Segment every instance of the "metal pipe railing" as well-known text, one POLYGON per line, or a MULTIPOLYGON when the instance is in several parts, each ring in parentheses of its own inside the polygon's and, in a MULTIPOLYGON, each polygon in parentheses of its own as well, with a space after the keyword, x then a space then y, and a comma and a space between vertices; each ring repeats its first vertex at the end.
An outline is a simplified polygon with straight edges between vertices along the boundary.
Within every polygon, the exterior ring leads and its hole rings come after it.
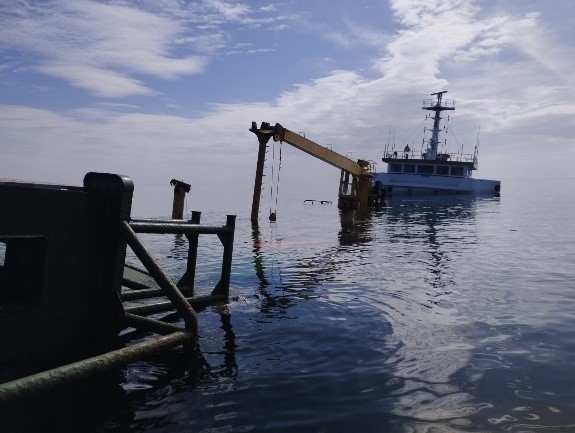
POLYGON ((194 233, 201 234, 218 234, 230 232, 234 230, 234 227, 224 226, 202 226, 183 221, 172 221, 132 220, 129 224, 136 233, 174 234, 190 234, 194 233))
POLYGON ((126 287, 135 291, 145 291, 151 289, 148 285, 134 281, 130 280, 126 278, 122 278, 122 284, 125 288, 126 287))
POLYGON ((146 289, 148 290, 128 291, 123 291, 120 296, 121 301, 131 301, 144 299, 155 298, 164 295, 164 291, 161 289, 146 289))
POLYGON ((123 316, 124 325, 127 327, 132 327, 141 330, 153 332, 162 335, 167 335, 171 333, 176 332, 182 331, 182 329, 176 325, 175 325, 158 320, 140 316, 140 315, 133 314, 126 312, 123 316))
MULTIPOLYGON (((158 302, 149 304, 125 308, 125 312, 137 315, 148 315, 167 311, 174 307, 171 302, 158 302)), ((204 296, 197 296, 186 298, 189 303, 193 308, 198 310, 217 303, 225 302, 229 299, 224 295, 208 295, 204 296)))
MULTIPOLYGON (((186 271, 176 285, 179 290, 194 294, 194 286, 199 234, 216 234, 224 247, 220 279, 210 295, 229 297, 229 291, 236 217, 235 215, 227 215, 226 226, 200 226, 201 212, 193 211, 191 221, 172 220, 162 221, 146 219, 135 219, 127 223, 132 230, 136 239, 135 233, 174 234, 185 234, 188 239, 189 243, 186 271)), ((141 295, 131 294, 127 296, 122 295, 123 300, 143 298, 147 295, 153 296, 159 292, 150 292, 141 295)), ((144 288, 134 285, 135 290, 144 288)))
POLYGON ((126 241, 133 251, 150 274, 156 281, 165 294, 170 300, 177 311, 183 317, 187 330, 192 331, 197 337, 198 327, 198 320, 194 310, 187 301, 185 297, 173 283, 149 253, 146 248, 141 242, 128 222, 122 221, 120 224, 121 231, 126 241))
POLYGON ((53 369, 12 381, 0 385, 0 403, 31 395, 72 381, 86 378, 95 374, 115 368, 167 349, 189 343, 193 344, 196 339, 196 333, 190 330, 180 330, 152 340, 132 345, 100 355, 89 358, 53 369))

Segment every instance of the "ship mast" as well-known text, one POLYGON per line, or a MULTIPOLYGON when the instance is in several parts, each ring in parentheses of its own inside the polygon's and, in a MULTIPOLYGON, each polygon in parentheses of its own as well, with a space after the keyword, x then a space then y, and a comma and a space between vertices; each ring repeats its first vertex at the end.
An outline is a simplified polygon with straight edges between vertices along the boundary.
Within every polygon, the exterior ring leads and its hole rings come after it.
POLYGON ((430 160, 434 160, 438 158, 437 151, 439 138, 440 122, 442 118, 440 113, 445 110, 455 110, 455 104, 453 100, 443 100, 443 94, 448 92, 446 90, 441 92, 433 93, 430 95, 438 97, 435 101, 430 99, 423 101, 423 109, 435 112, 432 135, 429 141, 425 159, 430 160))

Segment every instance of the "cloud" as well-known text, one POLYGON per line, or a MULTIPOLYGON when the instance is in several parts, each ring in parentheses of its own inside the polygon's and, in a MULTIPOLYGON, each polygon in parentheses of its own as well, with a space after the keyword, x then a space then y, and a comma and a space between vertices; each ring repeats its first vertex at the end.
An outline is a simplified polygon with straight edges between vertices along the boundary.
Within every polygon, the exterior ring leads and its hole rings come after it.
POLYGON ((96 96, 106 98, 113 98, 137 95, 149 95, 155 93, 151 89, 142 84, 139 80, 133 79, 123 74, 104 69, 89 66, 75 65, 67 63, 60 64, 56 63, 51 63, 44 66, 37 67, 38 71, 61 78, 65 79, 73 86, 87 90, 96 96))
POLYGON ((276 11, 276 6, 274 5, 268 5, 260 8, 260 10, 267 12, 271 12, 276 11))
POLYGON ((485 42, 484 32, 495 24, 489 20, 478 20, 474 18, 479 9, 472 2, 459 0, 444 1, 440 0, 392 0, 391 5, 395 18, 405 29, 399 30, 387 48, 388 55, 374 64, 390 82, 400 80, 406 87, 424 81, 429 85, 431 80, 439 75, 440 63, 455 57, 471 59, 480 53, 489 54, 484 47, 490 46, 496 48, 503 42, 492 38, 490 43, 485 42), (476 48, 483 46, 483 51, 476 48))
POLYGON ((34 3, 6 3, 0 7, 0 38, 2 47, 23 52, 34 57, 31 68, 39 72, 65 80, 73 86, 84 89, 99 97, 122 97, 132 95, 149 95, 154 93, 149 84, 142 83, 142 75, 171 81, 183 76, 202 73, 207 67, 209 54, 225 47, 226 41, 225 31, 219 27, 228 22, 256 23, 270 19, 249 17, 251 11, 248 6, 213 0, 188 5, 177 2, 145 2, 141 3, 113 2, 99 2, 87 0, 54 0, 34 3))
POLYGON ((246 5, 238 3, 234 4, 227 3, 223 1, 217 0, 205 0, 205 4, 220 13, 226 21, 241 21, 245 20, 246 16, 250 12, 250 8, 246 5))

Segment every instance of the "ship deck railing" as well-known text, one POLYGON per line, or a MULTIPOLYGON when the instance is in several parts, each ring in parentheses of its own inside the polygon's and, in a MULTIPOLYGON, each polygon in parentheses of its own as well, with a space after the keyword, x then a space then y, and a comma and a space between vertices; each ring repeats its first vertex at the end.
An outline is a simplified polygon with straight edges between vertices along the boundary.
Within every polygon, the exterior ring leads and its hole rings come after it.
POLYGON ((423 161, 432 162, 455 162, 472 163, 474 160, 474 154, 450 153, 438 153, 436 160, 430 160, 426 159, 426 152, 414 152, 412 151, 407 154, 408 157, 406 159, 406 153, 397 151, 398 152, 386 152, 384 158, 387 159, 410 160, 419 162, 423 161))

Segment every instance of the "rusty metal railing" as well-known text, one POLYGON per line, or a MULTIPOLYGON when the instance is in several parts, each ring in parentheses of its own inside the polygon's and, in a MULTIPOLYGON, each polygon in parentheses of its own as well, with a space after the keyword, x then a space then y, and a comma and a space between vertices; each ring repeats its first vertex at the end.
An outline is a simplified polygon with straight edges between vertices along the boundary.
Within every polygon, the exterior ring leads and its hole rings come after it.
MULTIPOLYGON (((152 332, 162 336, 99 355, 5 383, 0 385, 0 402, 13 400, 75 380, 80 380, 94 374, 120 366, 160 351, 179 346, 192 347, 196 345, 198 332, 198 320, 193 306, 199 307, 228 300, 235 226, 235 215, 227 215, 226 226, 199 226, 201 213, 193 211, 191 221, 171 220, 166 221, 152 220, 142 220, 120 221, 120 233, 161 289, 146 293, 150 297, 164 294, 170 301, 124 309, 121 319, 124 326, 147 332, 152 332), (172 282, 139 239, 136 233, 160 233, 185 234, 189 240, 188 260, 186 272, 178 284, 172 282), (178 285, 193 290, 197 254, 198 238, 199 234, 217 234, 224 247, 221 278, 211 294, 207 296, 185 298, 178 285), (163 321, 144 317, 145 315, 173 309, 184 319, 185 329, 163 321)), ((136 284, 132 287, 144 288, 136 284)))
POLYGON ((197 318, 195 312, 182 294, 152 257, 138 238, 130 223, 123 221, 120 227, 125 240, 160 287, 164 293, 169 299, 179 314, 183 317, 187 330, 197 334, 198 324, 197 318))

